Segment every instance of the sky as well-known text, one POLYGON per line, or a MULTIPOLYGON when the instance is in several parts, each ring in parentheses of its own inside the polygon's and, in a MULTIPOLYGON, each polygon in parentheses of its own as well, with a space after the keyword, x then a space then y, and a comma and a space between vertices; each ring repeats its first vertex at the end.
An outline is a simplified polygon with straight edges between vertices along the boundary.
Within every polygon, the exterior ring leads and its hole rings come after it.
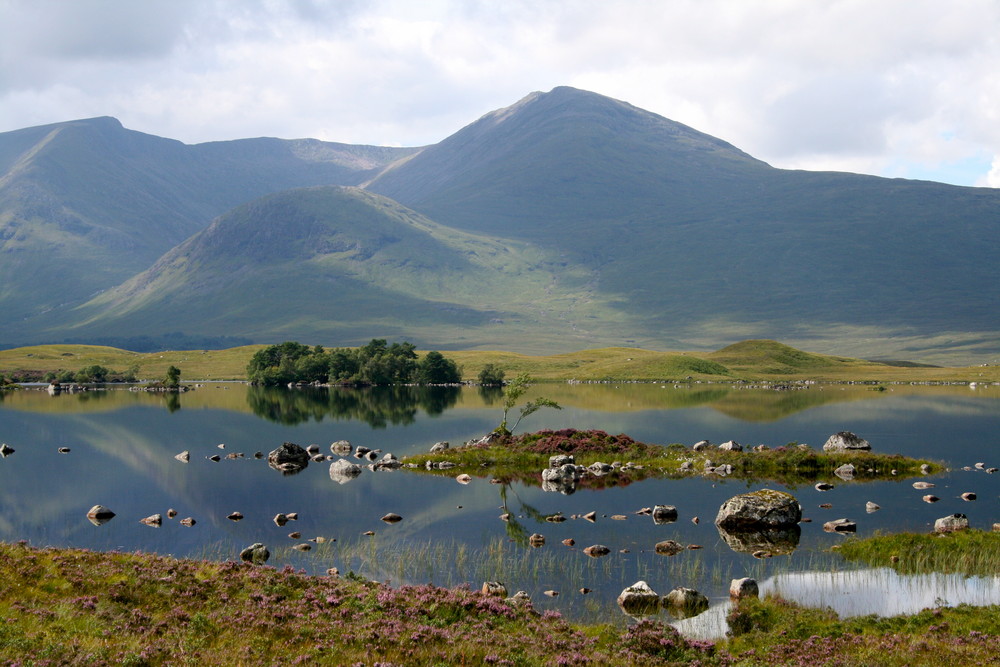
POLYGON ((436 143, 490 111, 510 105, 531 92, 567 85, 619 99, 725 140, 778 168, 843 171, 1000 188, 1000 0, 337 0, 0 0, 0 132, 80 118, 114 116, 130 129, 191 143, 254 137, 311 138, 354 144, 417 146, 436 143))

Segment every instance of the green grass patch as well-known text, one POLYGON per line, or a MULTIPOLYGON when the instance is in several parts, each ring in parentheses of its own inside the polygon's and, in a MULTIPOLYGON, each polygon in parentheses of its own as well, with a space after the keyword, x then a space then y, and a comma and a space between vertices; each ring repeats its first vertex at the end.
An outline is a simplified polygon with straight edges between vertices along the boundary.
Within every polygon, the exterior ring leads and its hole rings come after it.
POLYGON ((870 616, 842 619, 830 610, 806 608, 777 597, 741 600, 727 616, 732 636, 722 644, 738 665, 921 665, 996 664, 995 650, 1000 623, 1000 606, 974 607, 963 605, 952 608, 928 609, 913 615, 884 618, 870 616))
POLYGON ((952 573, 981 576, 996 576, 1000 569, 1000 532, 990 532, 971 529, 949 533, 875 535, 867 539, 850 538, 837 547, 837 552, 846 560, 866 563, 873 566, 891 568, 903 574, 923 574, 933 572, 952 573))
POLYGON ((624 434, 612 435, 596 430, 563 429, 558 431, 545 430, 533 433, 503 437, 484 443, 470 444, 436 453, 428 453, 405 457, 402 462, 417 465, 412 469, 452 477, 457 471, 476 476, 491 476, 503 482, 541 483, 541 470, 548 467, 550 457, 561 454, 573 455, 576 465, 588 466, 598 462, 623 464, 605 475, 584 475, 578 485, 591 488, 620 486, 651 477, 682 478, 694 475, 723 475, 740 479, 781 482, 791 487, 823 481, 843 482, 833 472, 848 462, 855 466, 854 482, 903 478, 921 474, 921 466, 927 465, 932 473, 942 469, 942 464, 928 460, 867 452, 845 453, 828 453, 793 444, 756 451, 728 451, 712 446, 697 452, 681 444, 659 445, 638 442, 624 434), (456 467, 441 470, 427 464, 453 462, 456 467))

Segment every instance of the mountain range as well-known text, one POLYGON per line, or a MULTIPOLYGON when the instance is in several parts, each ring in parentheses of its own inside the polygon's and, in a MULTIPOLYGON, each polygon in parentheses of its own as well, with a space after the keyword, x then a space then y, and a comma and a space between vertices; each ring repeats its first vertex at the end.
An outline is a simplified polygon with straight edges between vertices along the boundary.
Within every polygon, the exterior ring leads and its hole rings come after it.
POLYGON ((667 349, 711 349, 745 338, 774 338, 819 352, 947 363, 990 362, 1000 351, 1000 190, 833 172, 776 169, 721 140, 615 99, 562 86, 487 114, 439 143, 421 148, 358 146, 310 140, 251 139, 191 145, 128 130, 111 117, 72 121, 0 134, 0 313, 0 342, 10 345, 68 340, 91 341, 178 331, 200 336, 239 336, 259 343, 293 339, 352 346, 375 337, 404 338, 426 348, 554 352, 613 345, 667 349))

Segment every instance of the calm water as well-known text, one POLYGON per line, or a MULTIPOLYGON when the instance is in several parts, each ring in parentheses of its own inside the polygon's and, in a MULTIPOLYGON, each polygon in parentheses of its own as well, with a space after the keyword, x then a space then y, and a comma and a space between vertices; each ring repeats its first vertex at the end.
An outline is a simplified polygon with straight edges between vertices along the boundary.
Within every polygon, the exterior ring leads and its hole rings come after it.
POLYGON ((101 550, 150 551, 182 557, 233 559, 249 543, 264 542, 273 553, 269 565, 289 565, 322 575, 330 566, 387 582, 480 586, 485 579, 503 581, 511 593, 525 589, 539 609, 556 609, 575 619, 627 622, 614 601, 623 588, 642 578, 661 596, 676 586, 696 587, 714 602, 711 611, 680 623, 690 634, 717 635, 731 578, 750 576, 789 597, 849 614, 914 612, 938 600, 953 603, 966 599, 954 591, 972 586, 976 603, 1000 603, 1000 579, 887 578, 896 574, 858 569, 828 550, 843 537, 822 532, 822 522, 843 516, 857 521, 859 536, 879 531, 929 530, 937 517, 964 512, 974 527, 987 529, 1000 519, 1000 475, 960 469, 978 462, 1000 467, 1000 387, 895 387, 886 393, 855 386, 826 385, 795 391, 740 390, 716 385, 542 385, 537 390, 565 407, 533 414, 519 429, 594 428, 658 444, 737 440, 745 445, 807 443, 819 448, 834 431, 851 430, 869 440, 877 451, 943 460, 952 470, 931 480, 940 502, 927 505, 908 480, 841 484, 823 493, 809 485, 790 489, 813 522, 802 524, 798 544, 792 554, 760 561, 730 548, 712 523, 721 503, 735 494, 779 484, 714 479, 648 480, 617 488, 560 495, 527 485, 496 486, 485 476, 467 485, 412 472, 369 472, 344 485, 330 480, 328 463, 312 463, 299 475, 285 476, 252 457, 288 441, 329 452, 330 443, 342 439, 402 456, 425 451, 441 439, 456 445, 495 428, 501 414, 495 397, 472 388, 368 390, 264 390, 239 384, 209 384, 178 397, 117 390, 53 396, 36 389, 0 394, 0 440, 17 451, 0 461, 0 540, 101 550), (678 522, 659 526, 635 511, 656 504, 676 505, 678 522), (664 538, 704 547, 671 557, 655 555, 652 547, 664 538), (84 515, 96 503, 118 513, 110 523, 94 527, 84 515), (596 510, 598 521, 545 522, 551 514, 580 515, 596 510), (580 551, 591 544, 607 544, 612 554, 593 560, 580 551), (141 525, 138 519, 158 512, 165 515, 160 529, 141 525), (298 512, 300 518, 280 528, 271 520, 278 513, 298 512), (531 548, 524 540, 531 532, 545 535, 545 547, 531 548), (245 458, 213 462, 206 457, 244 452, 245 458), (379 520, 389 511, 405 517, 393 526, 379 520), (865 501, 877 502, 884 509, 867 515, 865 501), (190 464, 173 459, 183 449, 191 452, 190 464), (958 498, 965 490, 978 493, 977 502, 958 498), (235 510, 246 516, 238 524, 225 517, 235 510), (192 528, 178 524, 186 516, 197 520, 192 528), (500 521, 505 505, 515 520, 500 521), (178 510, 175 520, 165 518, 168 507, 178 510), (309 553, 290 548, 308 542, 309 553))

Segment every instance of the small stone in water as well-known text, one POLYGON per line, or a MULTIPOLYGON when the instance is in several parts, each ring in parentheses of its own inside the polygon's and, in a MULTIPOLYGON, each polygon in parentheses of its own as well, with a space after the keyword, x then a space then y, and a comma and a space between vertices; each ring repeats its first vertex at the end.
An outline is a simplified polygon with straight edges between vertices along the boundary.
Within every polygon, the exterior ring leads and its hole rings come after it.
POLYGON ((976 493, 972 492, 963 492, 960 497, 966 501, 974 501, 977 497, 976 493))
POLYGON ((178 513, 176 510, 171 508, 167 510, 167 517, 173 519, 178 513))
POLYGON ((400 515, 393 513, 388 513, 382 517, 381 520, 387 523, 396 523, 402 520, 402 518, 400 515))
POLYGON ((299 516, 297 512, 290 512, 292 513, 288 513, 284 516, 286 516, 288 520, 298 520, 299 516))
POLYGON ((228 519, 234 521, 239 521, 243 519, 244 515, 240 512, 236 511, 231 513, 227 516, 228 519))
POLYGON ((68 453, 71 451, 69 447, 60 447, 59 449, 58 447, 58 452, 63 454, 68 453))
POLYGON ((214 462, 217 462, 221 460, 221 456, 217 455, 213 455, 206 458, 214 462))
POLYGON ((301 537, 301 533, 297 531, 294 531, 290 533, 289 532, 288 537, 291 539, 298 539, 301 537))
POLYGON ((274 523, 280 527, 285 525, 288 521, 288 516, 282 513, 277 513, 273 519, 274 523))
POLYGON ((193 526, 197 523, 195 519, 191 517, 188 517, 181 520, 180 524, 188 527, 193 526))
POLYGON ((559 595, 558 591, 552 590, 548 590, 544 592, 544 594, 550 597, 555 597, 559 595))
POLYGON ((575 542, 575 540, 571 538, 567 538, 562 541, 562 543, 566 546, 574 546, 575 542))
POLYGON ((190 459, 190 455, 189 451, 185 450, 174 456, 176 460, 187 463, 190 459))
POLYGON ((299 544, 293 546, 292 548, 303 552, 310 551, 312 547, 309 543, 303 543, 299 544))
POLYGON ((928 494, 930 495, 925 495, 922 499, 924 502, 931 503, 937 502, 940 499, 936 496, 932 495, 928 494))
POLYGON ((597 515, 595 511, 591 511, 583 515, 583 518, 591 522, 595 522, 597 517, 597 515))

